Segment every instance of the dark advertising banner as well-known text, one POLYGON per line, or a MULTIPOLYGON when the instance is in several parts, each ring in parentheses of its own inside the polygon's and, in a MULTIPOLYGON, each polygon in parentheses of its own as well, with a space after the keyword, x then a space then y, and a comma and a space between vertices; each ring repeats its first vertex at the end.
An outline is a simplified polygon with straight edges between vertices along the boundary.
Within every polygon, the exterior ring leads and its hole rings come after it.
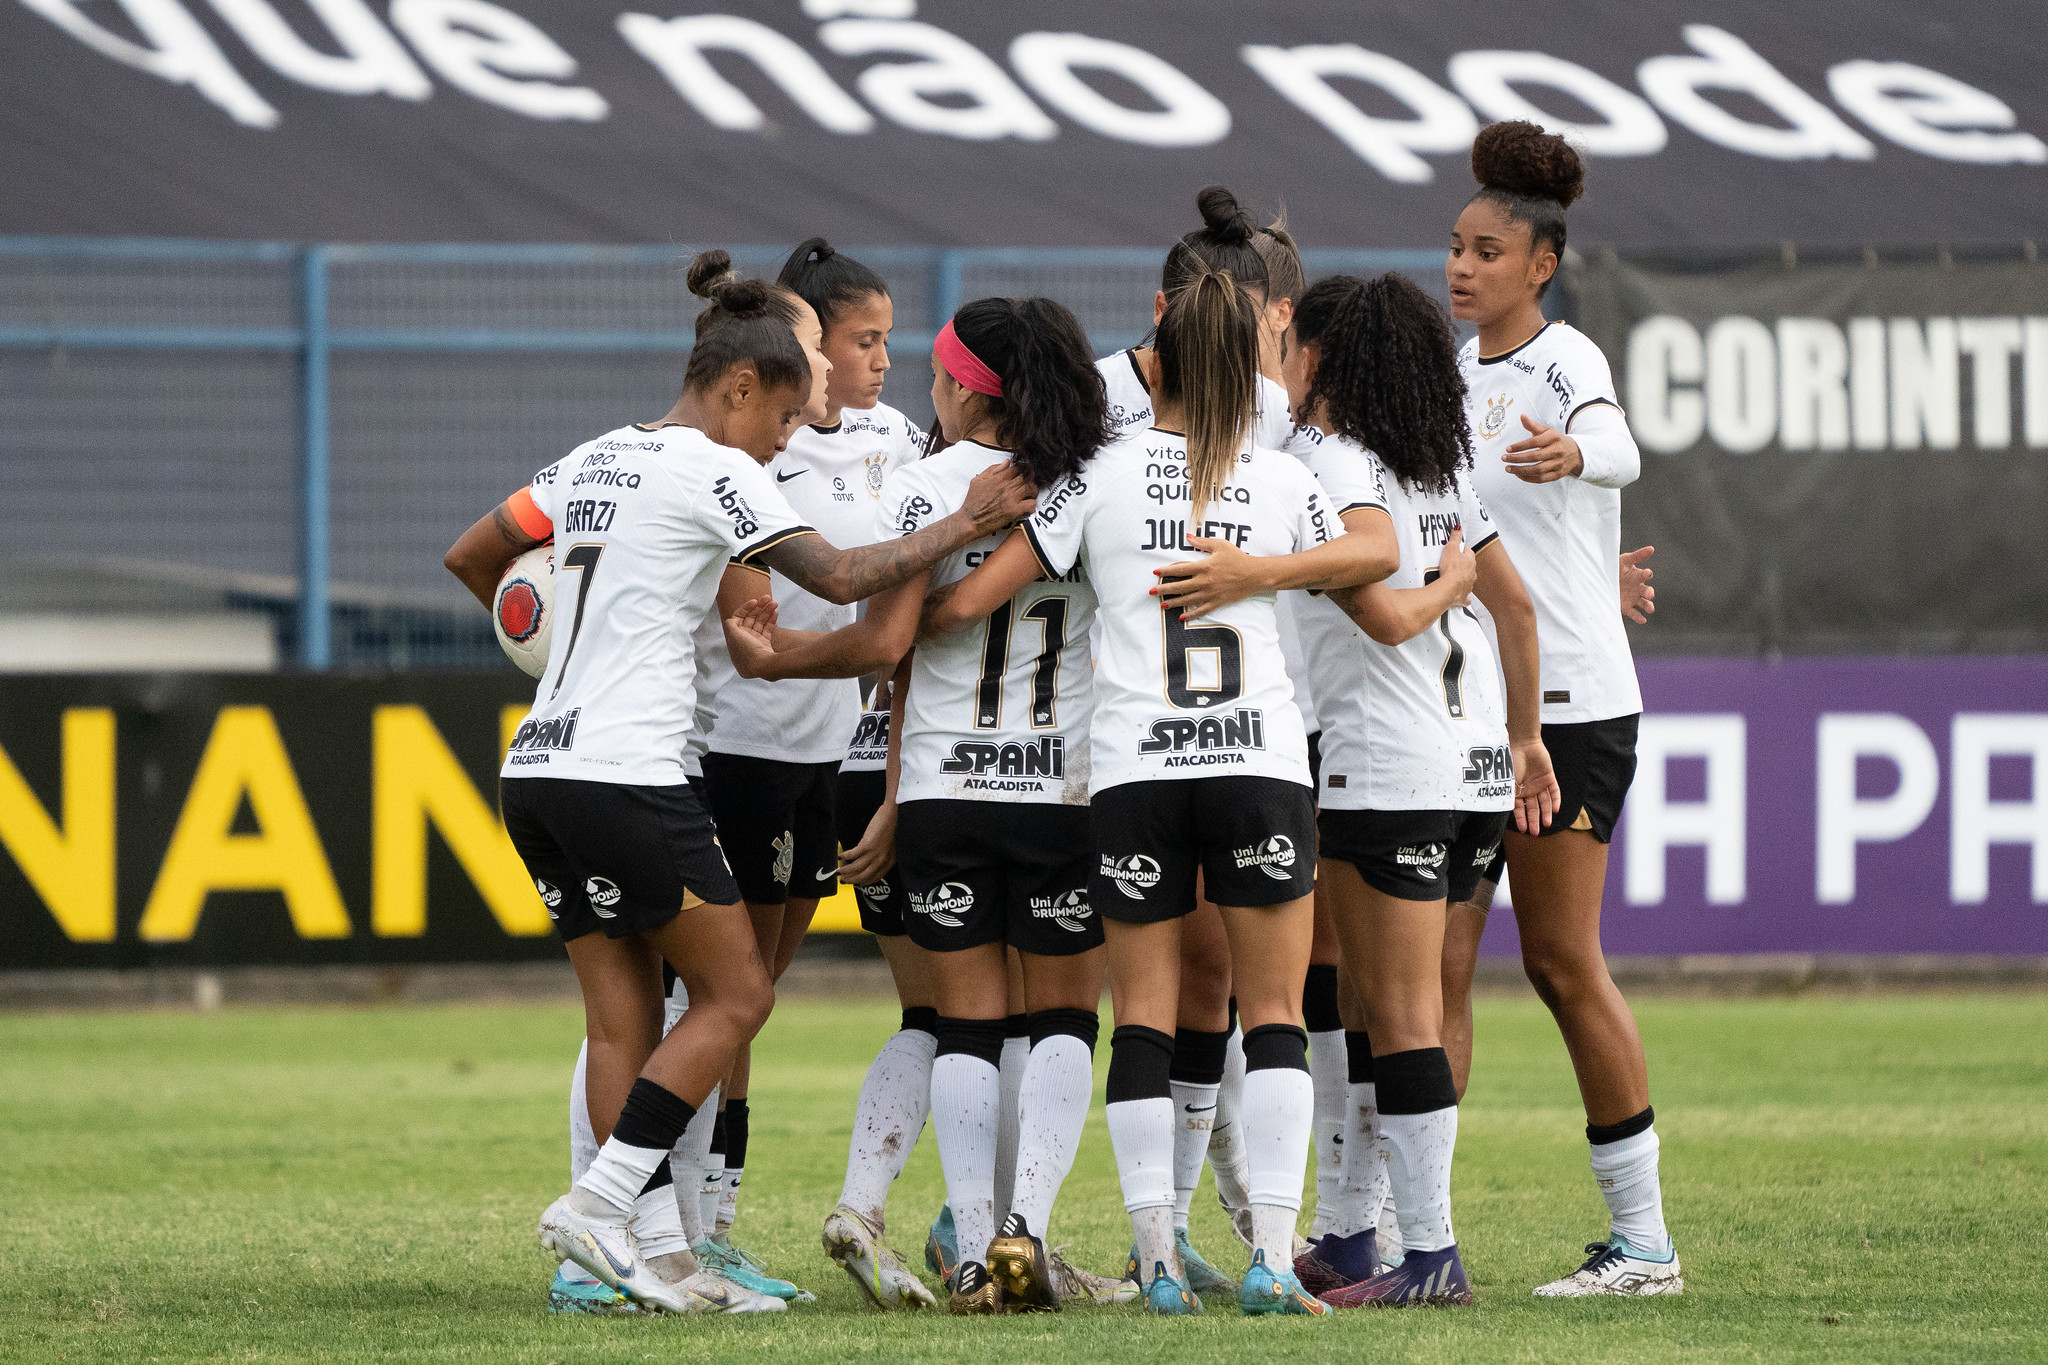
MULTIPOLYGON (((546 914, 497 820, 494 776, 501 751, 526 709, 531 685, 510 671, 449 677, 159 676, 8 679, 0 736, 0 969, 209 964, 500 961, 558 957, 546 914)), ((1609 951, 1639 954, 1812 952, 2048 954, 2048 658, 1960 658, 1940 660, 1645 660, 1641 767, 1613 848, 1605 923, 1609 951)), ((1513 915, 1493 915, 1486 951, 1514 951, 1513 915)))
MULTIPOLYGON (((1637 776, 1612 847, 1602 937, 1610 954, 2048 954, 2048 657, 1939 659, 1802 659, 1772 665, 1736 660, 1654 659, 1638 665, 1645 699, 1637 776)), ((1517 944, 1513 914, 1496 909, 1482 951, 1513 954, 1517 944)))
POLYGON ((2048 561, 2039 552, 2040 529, 2048 523, 2048 263, 2022 258, 1826 263, 1791 261, 1697 269, 1659 267, 1595 252, 1568 279, 1579 325, 1604 349, 1643 457, 1642 477, 1623 494, 1625 543, 1658 546, 1656 624, 1636 634, 1646 647, 1677 653, 1891 651, 1930 653, 2048 651, 2048 561))
POLYGON ((560 957, 549 920, 498 820, 495 777, 501 753, 531 701, 532 682, 508 669, 501 672, 349 678, 207 675, 6 678, 0 722, 0 968, 489 961, 560 957))
POLYGON ((1451 6, 1443 3, 1201 0, 1103 6, 1066 0, 778 0, 715 6, 560 0, 0 0, 0 232, 400 241, 767 242, 822 233, 852 243, 1158 246, 1191 224, 1194 189, 1218 180, 1269 206, 1286 201, 1305 245, 1406 247, 1442 241, 1471 188, 1465 156, 1483 122, 1530 117, 1577 138, 1592 159, 1591 196, 1574 214, 1575 239, 1624 246, 2013 242, 2038 226, 2048 171, 2048 29, 2034 0, 1868 0, 1847 10, 1758 0, 1646 0, 1625 4, 1451 6))

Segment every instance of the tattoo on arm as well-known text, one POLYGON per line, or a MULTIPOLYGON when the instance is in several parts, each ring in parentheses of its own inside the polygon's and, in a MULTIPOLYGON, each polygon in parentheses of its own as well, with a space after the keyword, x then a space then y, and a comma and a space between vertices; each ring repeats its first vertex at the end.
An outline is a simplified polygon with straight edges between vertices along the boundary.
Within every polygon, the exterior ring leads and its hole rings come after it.
POLYGON ((853 603, 903 583, 967 542, 973 528, 969 522, 967 537, 957 529, 961 519, 957 512, 905 537, 848 550, 837 549, 816 535, 797 536, 778 544, 761 557, 764 561, 807 590, 836 603, 853 603))
POLYGON ((509 513, 505 504, 501 503, 492 511, 493 527, 509 545, 516 547, 515 554, 522 553, 542 543, 525 533, 509 513))

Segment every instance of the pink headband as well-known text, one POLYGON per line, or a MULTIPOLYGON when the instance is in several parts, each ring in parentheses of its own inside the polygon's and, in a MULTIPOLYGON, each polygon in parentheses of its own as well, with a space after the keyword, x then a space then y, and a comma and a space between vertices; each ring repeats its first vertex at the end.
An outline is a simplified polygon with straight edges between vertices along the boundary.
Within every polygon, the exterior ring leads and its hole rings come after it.
POLYGON ((956 334, 953 323, 949 321, 935 338, 933 350, 952 377, 967 389, 989 396, 1000 397, 1003 391, 1001 378, 969 350, 956 334))

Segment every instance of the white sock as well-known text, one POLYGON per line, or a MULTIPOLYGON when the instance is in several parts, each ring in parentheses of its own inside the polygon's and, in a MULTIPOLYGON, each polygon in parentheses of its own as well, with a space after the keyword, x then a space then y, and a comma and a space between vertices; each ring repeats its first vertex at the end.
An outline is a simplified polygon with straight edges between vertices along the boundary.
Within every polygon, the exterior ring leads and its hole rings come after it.
POLYGON ((1134 1243, 1139 1264, 1138 1282, 1141 1286, 1149 1284, 1155 1278, 1157 1266, 1163 1264, 1168 1274, 1178 1281, 1186 1281, 1186 1271, 1180 1260, 1176 1244, 1171 1206, 1148 1206, 1131 1210, 1134 1243))
POLYGON ((1141 1281, 1152 1274, 1153 1262, 1164 1262, 1177 1276, 1172 1213, 1174 1202, 1173 1164, 1175 1104, 1169 1097, 1119 1101, 1106 1105, 1106 1117, 1126 1210, 1131 1214, 1140 1263, 1141 1281))
POLYGON ((1214 1172, 1217 1194, 1226 1207, 1235 1210, 1247 1206, 1245 1155, 1241 1117, 1245 1066, 1241 1028, 1234 1028, 1226 1046, 1224 1077, 1217 1094, 1217 1107, 1210 1139, 1208 1159, 1214 1172))
POLYGON ((714 1227, 703 1220, 701 1185, 719 1102, 719 1092, 715 1087, 685 1130, 671 1156, 670 1165, 674 1186, 673 1192, 684 1227, 693 1247, 711 1234, 714 1227))
POLYGON ((1658 1166, 1660 1142, 1653 1126, 1627 1139, 1591 1147, 1591 1168, 1610 1210, 1612 1229, 1636 1249, 1655 1259, 1669 1257, 1671 1245, 1663 1214, 1658 1166))
POLYGON ((673 1186, 666 1186, 640 1194, 634 1205, 631 1228, 643 1254, 649 1258, 691 1251, 691 1245, 684 1228, 673 1186))
POLYGON ((1378 1126, 1390 1153, 1389 1175, 1404 1248, 1410 1251, 1436 1251, 1455 1244, 1450 1211, 1450 1175, 1457 1130, 1458 1111, 1456 1105, 1421 1114, 1379 1115, 1378 1126))
POLYGON ((589 1168, 576 1183, 574 1189, 593 1195, 615 1209, 621 1222, 630 1217, 641 1192, 659 1164, 669 1156, 668 1150, 631 1146, 614 1137, 605 1142, 589 1168))
POLYGON ((1328 1231, 1335 1236, 1350 1236, 1376 1227, 1380 1210, 1388 1198, 1389 1182, 1377 1125, 1376 1086, 1373 1082, 1347 1083, 1346 1123, 1343 1135, 1344 1160, 1338 1188, 1333 1197, 1328 1231))
POLYGON ((1340 1181, 1343 1155, 1346 1147, 1348 1058, 1343 1030, 1310 1033, 1309 1062, 1314 1091, 1314 1138, 1317 1168, 1317 1205, 1310 1236, 1318 1238, 1328 1232, 1340 1181))
POLYGON ((1031 1233, 1045 1239, 1058 1191, 1072 1167, 1093 1094, 1092 1053, 1080 1038, 1056 1033, 1032 1047, 1019 1092, 1019 1135, 1015 1182, 1009 1211, 1023 1216, 1031 1233))
POLYGON ((995 1167, 1000 1116, 1000 1080, 997 1067, 969 1053, 949 1053, 936 1057, 932 1073, 931 1115, 956 1230, 957 1244, 962 1261, 982 1262, 995 1233, 994 1208, 995 1167))
POLYGON ((1245 1077, 1243 1097, 1249 1192, 1254 1224, 1254 1250, 1265 1251, 1267 1263, 1279 1270, 1292 1266, 1293 1236, 1300 1207, 1313 1119, 1313 1085, 1309 1073, 1284 1066, 1250 1070, 1245 1077))
POLYGON ((1011 1207, 1017 1166, 1019 1138, 1019 1097, 1031 1049, 1029 1036, 1005 1037, 998 1065, 1000 1104, 994 1180, 995 1217, 998 1226, 1011 1207))
POLYGON ((726 1233, 736 1220, 737 1203, 744 1169, 727 1166, 722 1171, 721 1186, 715 1224, 716 1232, 721 1235, 726 1233))
POLYGON ((587 1090, 588 1038, 583 1041, 573 1073, 569 1107, 571 1179, 573 1184, 579 1180, 595 1159, 599 1150, 588 1109, 587 1090))
POLYGON ((1192 1198, 1199 1184, 1213 1129, 1220 1086, 1176 1081, 1170 1081, 1175 1123, 1173 1164, 1175 1189, 1174 1224, 1177 1229, 1187 1228, 1192 1198))
POLYGON ((878 1234, 883 1230, 887 1191, 905 1166, 923 1128, 930 1108, 931 1074, 936 1046, 936 1036, 921 1029, 902 1029, 890 1037, 870 1065, 858 1099, 840 1203, 858 1212, 878 1234))

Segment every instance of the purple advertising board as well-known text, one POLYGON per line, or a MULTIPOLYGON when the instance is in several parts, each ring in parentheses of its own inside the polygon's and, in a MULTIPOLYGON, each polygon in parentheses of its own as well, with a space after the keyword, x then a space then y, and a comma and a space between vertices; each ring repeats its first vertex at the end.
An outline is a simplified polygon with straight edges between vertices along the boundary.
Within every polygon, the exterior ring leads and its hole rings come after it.
MULTIPOLYGON (((1613 842, 1603 912, 1603 941, 1609 954, 2048 954, 2048 656, 1931 658, 1647 659, 1637 665, 1645 701, 1637 775, 1613 842)), ((1513 916, 1495 913, 1481 951, 1498 957, 1519 951, 1513 916)))

